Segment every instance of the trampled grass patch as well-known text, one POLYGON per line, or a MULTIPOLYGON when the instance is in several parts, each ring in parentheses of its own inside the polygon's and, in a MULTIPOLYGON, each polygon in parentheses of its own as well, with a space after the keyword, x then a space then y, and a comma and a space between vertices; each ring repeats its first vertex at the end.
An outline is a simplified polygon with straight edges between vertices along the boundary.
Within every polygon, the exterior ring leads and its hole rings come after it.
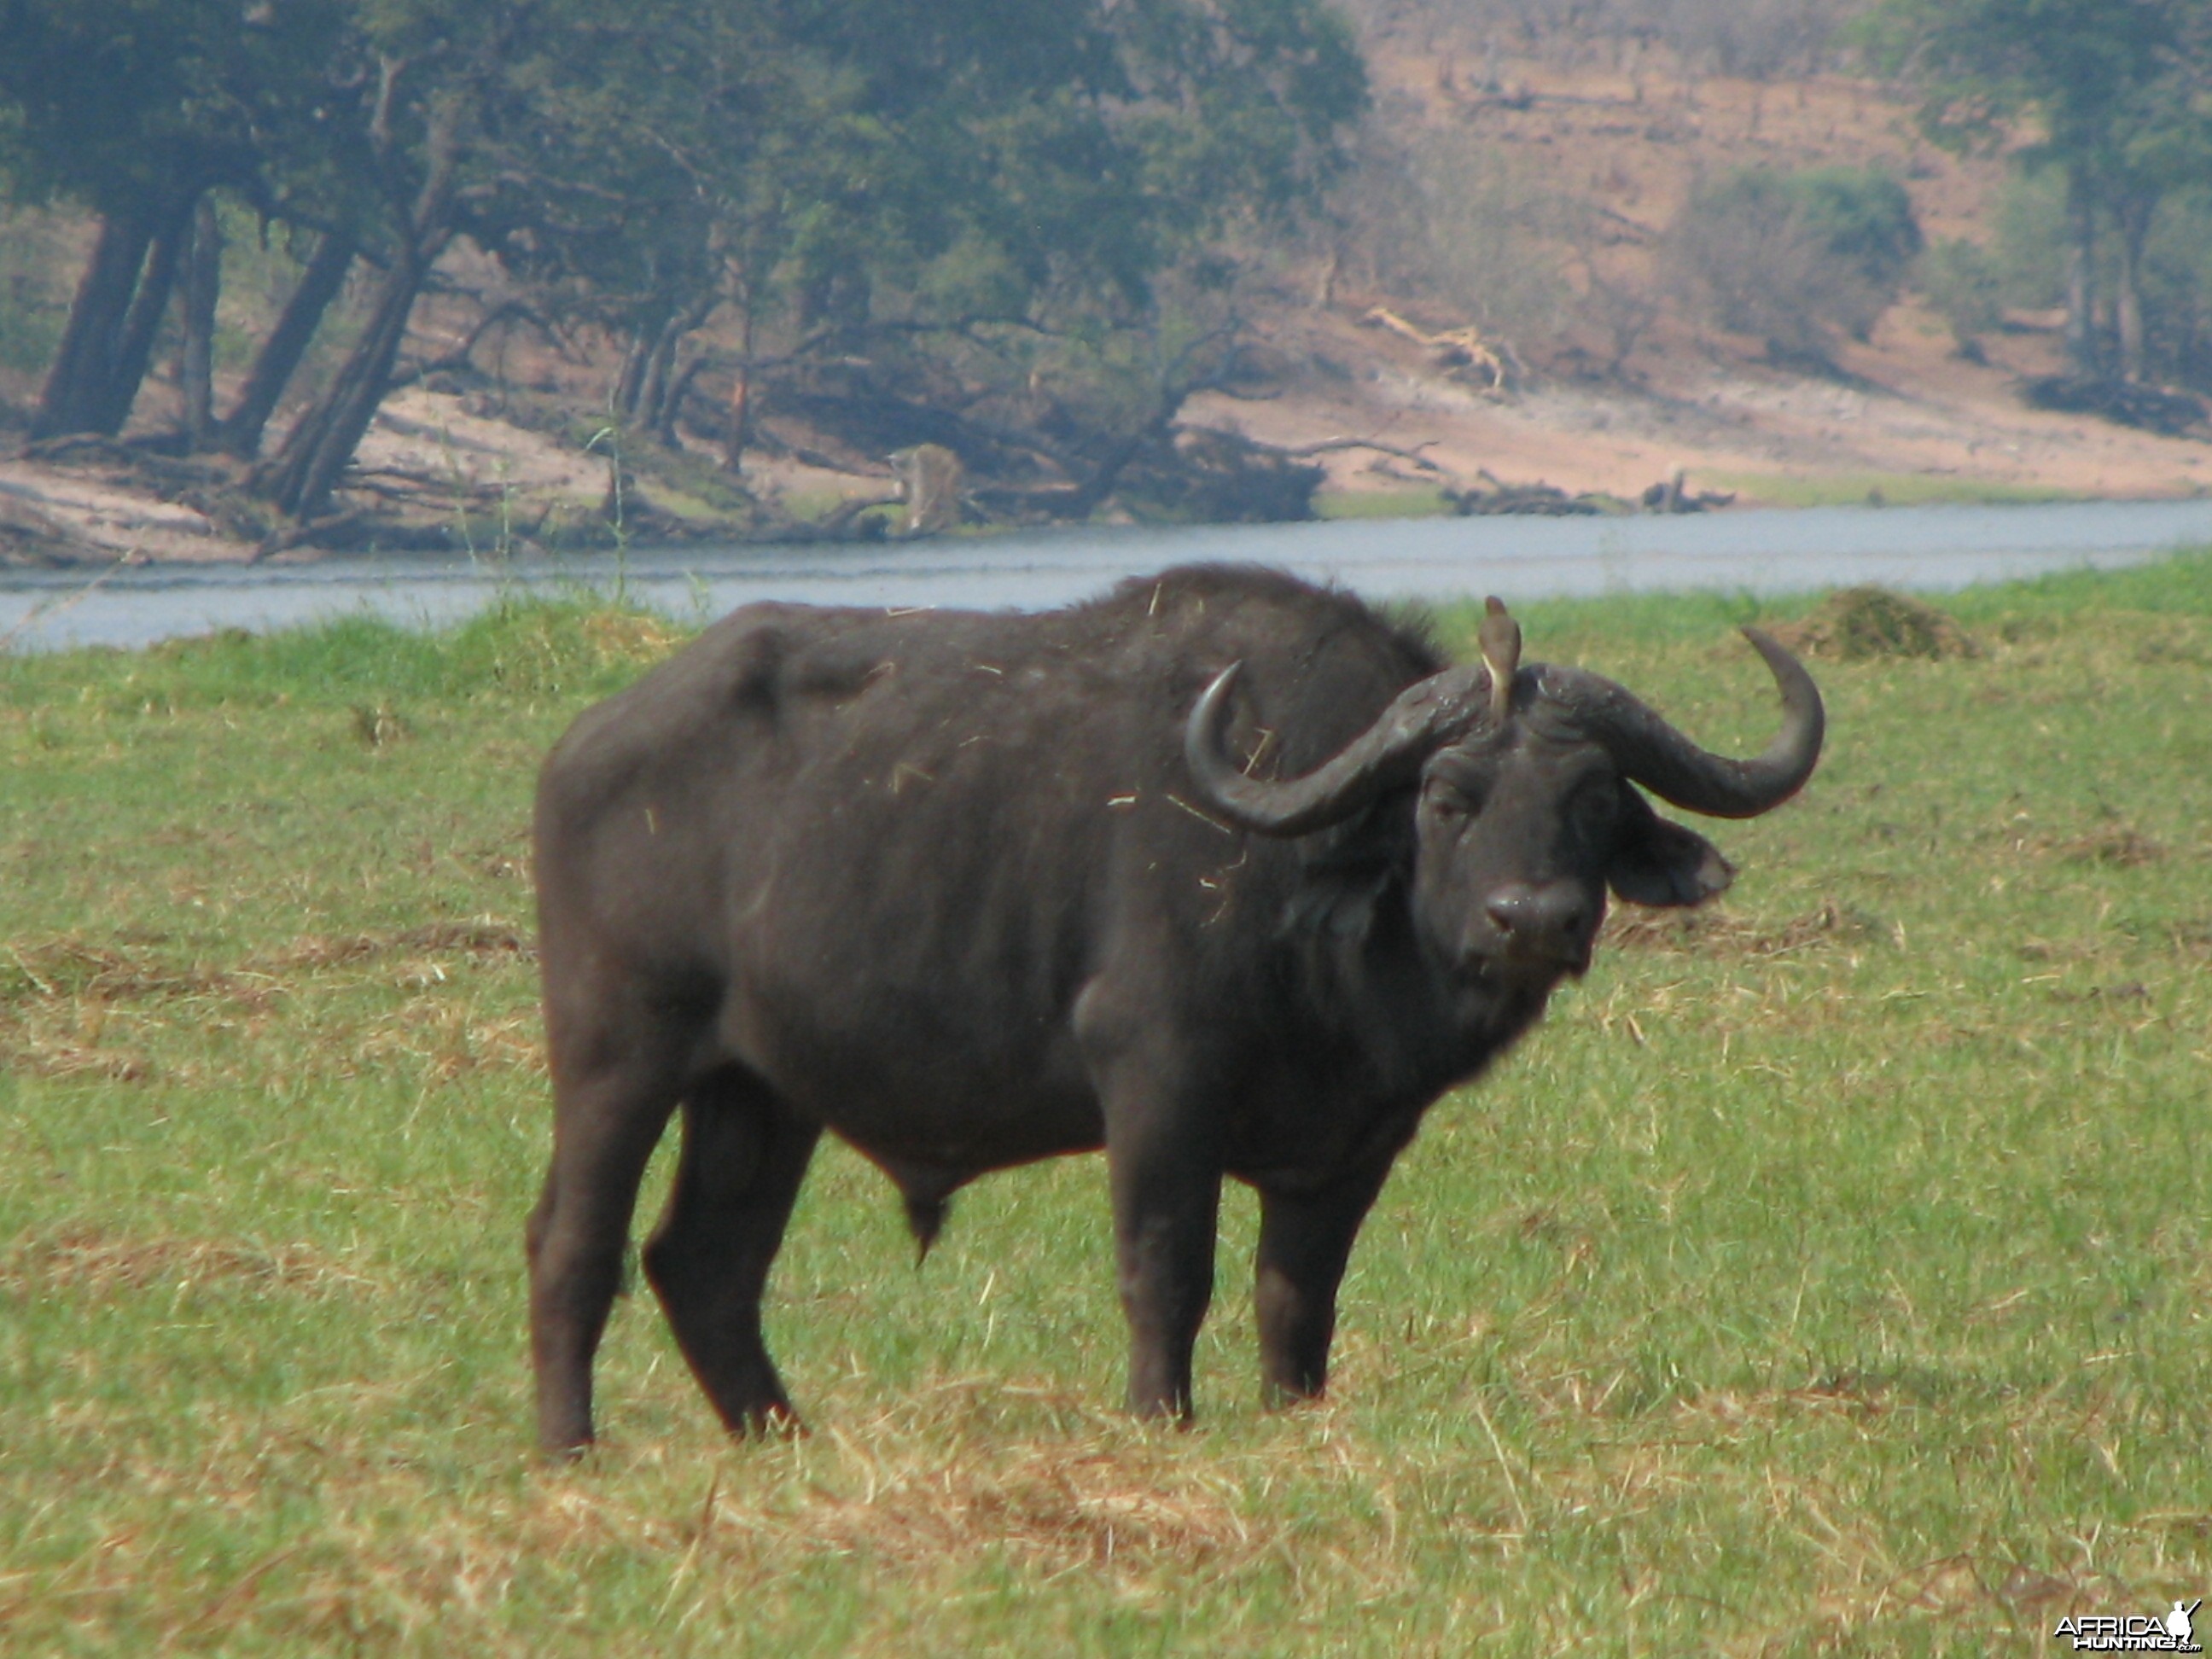
MULTIPOLYGON (((665 624, 585 608, 510 609, 437 636, 352 622, 307 634, 0 660, 0 1645, 27 1653, 1068 1653, 2039 1652, 2064 1612, 2151 1613, 2212 1591, 2212 559, 1962 594, 1948 605, 1982 655, 1820 663, 1832 746, 1811 787, 1781 812, 1714 831, 1743 873, 1725 902, 1693 918, 1618 915, 1596 969, 1484 1086, 1439 1105, 1369 1222, 1346 1285, 1332 1402, 1261 1414, 1243 1286, 1255 1206, 1233 1190, 1224 1212, 1223 1293, 1200 1351, 1200 1427, 1186 1434, 1123 1419, 1103 1164, 1073 1159, 979 1182, 919 1271, 887 1183, 841 1150, 819 1158, 771 1290, 770 1338, 812 1435, 742 1446, 721 1438, 646 1296, 619 1304, 601 1362, 603 1446, 579 1468, 545 1468, 530 1455, 520 1234, 547 1148, 525 830, 534 763, 565 721, 671 644, 665 624)), ((1613 672, 1717 745, 1762 743, 1772 696, 1733 629, 1753 603, 1705 597, 1526 607, 1529 652, 1613 672)))

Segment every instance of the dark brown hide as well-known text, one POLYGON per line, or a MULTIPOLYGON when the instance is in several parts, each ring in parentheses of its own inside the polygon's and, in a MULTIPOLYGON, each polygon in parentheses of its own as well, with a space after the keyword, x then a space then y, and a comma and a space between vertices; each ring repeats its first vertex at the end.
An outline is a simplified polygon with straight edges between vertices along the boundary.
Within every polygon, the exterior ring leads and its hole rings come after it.
MULTIPOLYGON (((556 1097, 555 1157, 529 1232, 541 1443, 559 1453, 591 1439, 591 1374, 646 1161, 673 1113, 684 1121, 678 1176, 643 1262, 690 1364, 726 1424, 745 1431, 789 1417, 788 1401, 760 1337, 760 1294, 815 1141, 828 1128, 890 1175, 925 1249, 954 1189, 987 1170, 1103 1146, 1109 1158, 1119 1286, 1131 1328, 1130 1404, 1141 1413, 1188 1413, 1192 1343, 1210 1298, 1219 1182, 1234 1175, 1261 1197, 1257 1297, 1264 1390, 1277 1401, 1321 1391, 1340 1278, 1358 1225, 1426 1106, 1500 1054, 1538 1017, 1556 981, 1586 967, 1608 885, 1644 903, 1693 903, 1726 885, 1729 866, 1703 838, 1659 818, 1625 776, 1635 769, 1583 727, 1595 676, 1573 681, 1579 704, 1545 696, 1541 665, 1522 668, 1501 724, 1482 670, 1449 670, 1425 641, 1342 595, 1258 570, 1195 568, 1128 583, 1094 603, 1041 616, 747 607, 571 727, 544 768, 536 818, 545 1007, 556 1097), (1428 678, 1468 706, 1322 813, 1250 829, 1238 802, 1379 742, 1368 729, 1428 678), (1242 668, 1197 716, 1199 696, 1232 663, 1242 668)), ((1818 697, 1785 680, 1796 775, 1819 749, 1818 697)))

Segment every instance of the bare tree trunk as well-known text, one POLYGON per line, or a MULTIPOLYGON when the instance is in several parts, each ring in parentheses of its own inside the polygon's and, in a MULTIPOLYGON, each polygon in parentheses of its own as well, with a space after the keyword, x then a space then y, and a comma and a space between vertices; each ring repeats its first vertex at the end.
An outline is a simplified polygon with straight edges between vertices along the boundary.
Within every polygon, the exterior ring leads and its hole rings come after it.
MULTIPOLYGON (((300 524, 320 517, 384 399, 416 301, 434 264, 453 237, 462 106, 457 97, 441 102, 431 115, 423 180, 409 202, 393 204, 397 227, 390 264, 377 290, 367 326, 330 387, 295 423, 276 455, 253 471, 250 488, 300 524)), ((386 65, 386 90, 399 66, 386 65)))
POLYGON ((94 429, 111 434, 118 433, 126 422, 149 365, 163 315, 167 310, 194 216, 199 193, 196 192, 170 205, 156 222, 137 288, 122 325, 109 382, 96 411, 99 423, 94 429))
POLYGON ((683 341, 704 325, 721 303, 721 295, 710 288, 699 294, 672 320, 653 396, 643 409, 649 431, 667 448, 679 446, 675 425, 684 398, 705 360, 698 356, 679 370, 677 365, 683 341))
POLYGON ((647 352, 635 401, 629 411, 633 418, 650 423, 665 392, 672 362, 680 334, 679 319, 672 315, 662 322, 647 352))
POLYGON ((161 319, 167 303, 198 192, 195 191, 138 212, 106 216, 72 306, 70 317, 30 428, 33 439, 82 431, 112 435, 124 425, 146 371, 161 319))
POLYGON ((251 488, 294 520, 303 522, 320 516, 386 393, 410 318, 434 255, 428 258, 395 257, 376 293, 368 325, 330 388, 293 426, 276 455, 254 472, 251 488))
POLYGON ((267 423, 303 359, 325 315, 341 291, 356 258, 356 246, 349 234, 333 232, 324 235, 255 360, 236 403, 220 428, 220 446, 225 453, 249 460, 258 455, 267 423))
POLYGON ((1241 322, 1214 330, 1185 345, 1160 375, 1155 404, 1149 417, 1111 446, 1057 510, 1060 517, 1085 520, 1113 493, 1122 473, 1150 442, 1170 438, 1181 411, 1192 397, 1201 391, 1222 385, 1218 370, 1194 370, 1204 354, 1218 346, 1232 349, 1241 322))
POLYGON ((1074 520, 1086 520, 1113 491, 1123 472, 1146 445, 1170 431, 1188 393, 1164 392, 1152 417, 1111 445, 1059 510, 1061 516, 1074 520))
POLYGON ((659 405, 653 412, 649 430, 664 447, 672 449, 681 448, 678 426, 684 403, 698 375, 706 366, 708 356, 703 352, 694 355, 680 371, 671 376, 659 405))
POLYGON ((611 401, 613 414, 621 418, 633 418, 641 401, 649 361, 652 356, 652 342, 658 337, 658 328, 641 324, 634 332, 624 355, 623 368, 617 378, 611 401))
POLYGON ((29 430, 33 439, 98 429, 98 412, 113 374, 115 347, 152 235, 152 226, 143 214, 103 216, 96 243, 79 283, 63 337, 49 372, 29 430))
POLYGON ((215 428, 212 404, 212 380, 216 310, 220 295, 223 240, 219 216, 211 197, 203 197, 194 214, 180 291, 180 343, 178 359, 178 377, 182 408, 182 425, 188 450, 197 453, 214 447, 215 428))
POLYGON ((678 371, 677 364, 684 340, 704 325, 720 303, 720 296, 709 289, 679 307, 672 307, 653 336, 650 349, 645 348, 642 331, 617 388, 617 411, 670 446, 675 447, 674 413, 696 370, 678 371))
POLYGON ((732 473, 739 472, 750 436, 753 359, 756 334, 757 307, 754 288, 749 280, 741 285, 740 355, 730 400, 728 422, 724 447, 724 466, 732 473))
POLYGON ((2094 204, 2093 185, 2085 168, 2075 167, 2068 173, 2066 210, 2068 237, 2064 345, 2068 357, 2078 373, 2090 374, 2099 371, 2094 322, 2093 266, 2095 237, 2094 204))
POLYGON ((2118 258, 2115 301, 2115 319, 2121 378, 2132 383, 2142 380, 2144 374, 2144 325, 2142 292, 2142 254, 2156 199, 2146 192, 2131 192, 2117 204, 2118 258))

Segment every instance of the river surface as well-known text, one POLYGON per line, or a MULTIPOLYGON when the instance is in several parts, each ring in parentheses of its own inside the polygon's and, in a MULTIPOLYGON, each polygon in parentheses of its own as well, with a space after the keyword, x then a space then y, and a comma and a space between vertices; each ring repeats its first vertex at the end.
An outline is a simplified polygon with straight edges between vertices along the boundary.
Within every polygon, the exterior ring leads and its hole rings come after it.
POLYGON ((902 543, 680 547, 499 562, 450 556, 346 556, 289 566, 167 565, 87 571, 0 571, 0 648, 22 650, 81 645, 135 646, 228 628, 264 630, 361 611, 419 625, 458 619, 507 594, 590 588, 698 620, 758 599, 868 605, 1044 609, 1096 593, 1119 579, 1194 560, 1264 564, 1341 583, 1370 598, 1449 598, 1496 592, 1511 602, 1640 590, 1717 590, 1771 595, 1866 582, 1933 592, 2063 569, 2138 562, 2183 546, 2212 546, 2212 498, 2177 501, 1747 510, 1671 517, 1383 520, 1177 529, 1082 529, 902 543))

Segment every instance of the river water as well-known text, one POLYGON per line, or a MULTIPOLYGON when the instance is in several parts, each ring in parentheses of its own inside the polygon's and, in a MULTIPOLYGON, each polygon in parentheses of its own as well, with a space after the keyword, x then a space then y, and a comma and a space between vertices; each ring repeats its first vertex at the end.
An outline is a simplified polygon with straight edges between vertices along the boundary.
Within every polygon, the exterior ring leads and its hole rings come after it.
POLYGON ((583 588, 626 596, 678 617, 704 618, 757 599, 885 606, 1053 607, 1096 592, 1121 578, 1193 560, 1261 563, 1342 583, 1370 598, 1448 598, 1495 592, 1512 602, 1638 590, 1715 590, 1775 594, 1866 582, 1933 592, 2061 569, 2136 563, 2182 546, 2212 546, 2212 498, 2175 501, 1736 511, 1674 517, 1430 519, 1167 529, 1097 529, 856 544, 691 546, 501 563, 452 557, 349 556, 291 566, 157 566, 116 569, 96 579, 82 571, 0 571, 0 649, 47 649, 75 645, 132 647, 228 627, 260 631, 363 611, 413 625, 458 619, 508 593, 583 588))

